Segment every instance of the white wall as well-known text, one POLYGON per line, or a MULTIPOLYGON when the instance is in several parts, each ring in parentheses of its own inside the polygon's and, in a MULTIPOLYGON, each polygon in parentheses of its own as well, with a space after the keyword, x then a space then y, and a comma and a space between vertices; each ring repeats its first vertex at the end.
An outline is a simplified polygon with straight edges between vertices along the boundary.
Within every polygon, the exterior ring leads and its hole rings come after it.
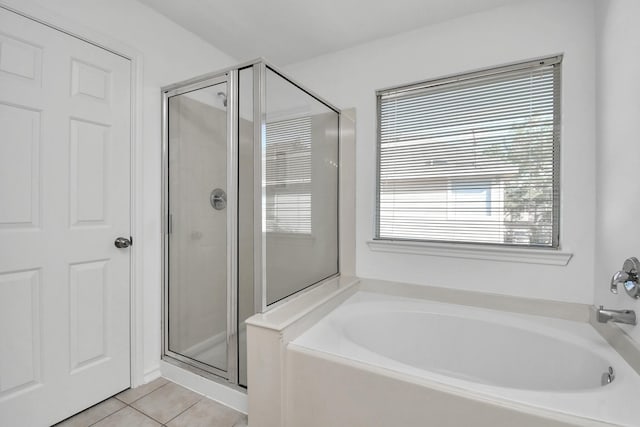
POLYGON ((357 130, 357 182, 356 243, 358 276, 402 281, 528 297, 592 304, 595 218, 595 137, 595 22, 593 1, 577 0, 539 0, 508 6, 442 23, 288 66, 286 70, 291 76, 341 107, 356 107, 358 115, 357 130), (561 249, 573 252, 574 256, 566 267, 375 252, 370 251, 365 243, 373 237, 375 200, 375 90, 387 87, 564 52, 562 94, 561 249))
MULTIPOLYGON (((597 204, 596 262, 595 267, 595 304, 613 308, 634 309, 640 313, 640 302, 631 300, 620 286, 618 296, 608 292, 611 275, 621 268, 624 259, 631 256, 640 257, 640 169, 638 165, 640 161, 640 57, 640 3, 636 0, 600 0, 597 11, 599 35, 598 64, 597 204)), ((640 328, 624 327, 636 341, 640 342, 640 328)))
POLYGON ((49 14, 57 15, 64 21, 81 25, 96 33, 131 47, 142 54, 144 71, 144 93, 139 106, 143 111, 143 124, 142 122, 144 169, 142 201, 144 220, 144 227, 135 238, 144 245, 143 273, 144 325, 144 373, 152 373, 159 368, 160 353, 161 257, 161 98, 160 87, 234 64, 234 59, 149 8, 134 0, 3 0, 20 11, 43 9, 49 14))

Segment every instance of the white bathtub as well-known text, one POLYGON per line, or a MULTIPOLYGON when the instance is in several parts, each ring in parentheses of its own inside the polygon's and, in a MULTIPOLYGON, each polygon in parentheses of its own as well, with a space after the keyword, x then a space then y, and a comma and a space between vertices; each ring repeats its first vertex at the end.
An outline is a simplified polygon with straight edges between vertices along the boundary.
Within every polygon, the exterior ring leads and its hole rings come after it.
POLYGON ((424 384, 431 384, 442 389, 502 405, 512 404, 624 426, 640 426, 640 407, 631 396, 637 396, 640 390, 640 376, 586 323, 519 314, 359 291, 306 332, 290 343, 291 348, 305 349, 383 369, 391 375, 395 373, 418 379, 424 384), (613 367, 615 380, 606 386, 601 385, 602 375, 613 367))

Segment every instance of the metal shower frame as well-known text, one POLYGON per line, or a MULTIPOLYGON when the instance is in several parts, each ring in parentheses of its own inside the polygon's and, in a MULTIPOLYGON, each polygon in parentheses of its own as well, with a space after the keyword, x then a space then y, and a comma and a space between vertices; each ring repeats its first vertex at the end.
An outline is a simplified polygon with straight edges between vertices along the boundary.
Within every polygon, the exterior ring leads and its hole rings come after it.
MULTIPOLYGON (((261 57, 242 64, 166 86, 161 89, 162 97, 162 279, 163 286, 162 299, 162 359, 171 363, 242 391, 246 390, 239 382, 238 309, 238 172, 239 126, 238 102, 239 94, 239 71, 253 67, 254 183, 254 228, 253 232, 254 244, 253 262, 254 270, 254 312, 260 313, 279 305, 301 292, 308 290, 340 275, 339 252, 338 257, 338 272, 279 301, 268 305, 266 297, 266 248, 265 205, 265 191, 262 184, 265 178, 265 168, 263 152, 265 145, 266 107, 266 74, 269 69, 299 89, 338 114, 338 128, 340 127, 341 111, 336 107, 305 87, 293 81, 261 57), (169 249, 170 219, 169 215, 168 124, 168 104, 171 97, 225 82, 227 87, 227 280, 227 371, 221 370, 169 350, 168 333, 169 249)), ((340 231, 338 222, 338 241, 340 231)), ((338 136, 338 154, 340 141, 338 136)))

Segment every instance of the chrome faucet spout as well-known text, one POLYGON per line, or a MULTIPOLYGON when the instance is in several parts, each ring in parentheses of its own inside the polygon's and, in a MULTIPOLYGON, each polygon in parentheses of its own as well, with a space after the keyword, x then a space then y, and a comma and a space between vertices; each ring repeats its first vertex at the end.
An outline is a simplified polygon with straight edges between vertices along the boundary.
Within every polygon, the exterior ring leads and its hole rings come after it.
POLYGON ((610 321, 617 323, 636 325, 637 323, 636 315, 635 311, 631 310, 620 310, 606 309, 601 305, 597 311, 597 318, 598 322, 602 323, 606 323, 610 321))

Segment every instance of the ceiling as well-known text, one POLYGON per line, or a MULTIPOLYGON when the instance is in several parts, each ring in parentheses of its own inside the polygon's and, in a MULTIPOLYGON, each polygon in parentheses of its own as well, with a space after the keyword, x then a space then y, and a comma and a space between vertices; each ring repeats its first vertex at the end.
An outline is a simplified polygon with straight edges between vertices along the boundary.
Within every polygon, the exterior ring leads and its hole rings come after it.
POLYGON ((350 47, 361 43, 407 31, 442 21, 511 3, 521 2, 525 0, 299 0, 139 0, 183 27, 198 35, 224 52, 240 61, 263 57, 277 65, 282 66, 350 47))

